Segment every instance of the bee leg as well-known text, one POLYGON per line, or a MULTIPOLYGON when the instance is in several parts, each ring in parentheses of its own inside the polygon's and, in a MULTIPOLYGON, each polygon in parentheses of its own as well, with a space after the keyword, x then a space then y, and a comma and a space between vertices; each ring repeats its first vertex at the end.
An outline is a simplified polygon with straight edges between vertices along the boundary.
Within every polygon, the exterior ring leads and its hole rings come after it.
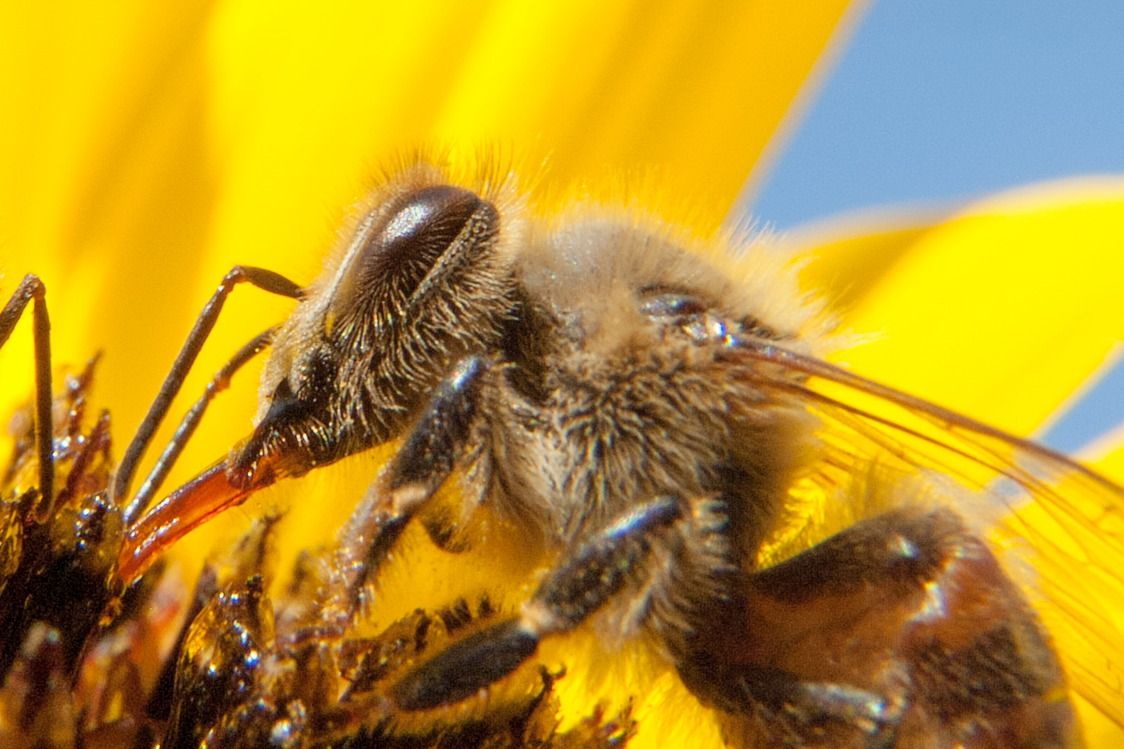
POLYGON ((45 286, 37 276, 28 273, 23 279, 0 313, 0 348, 7 341, 28 303, 32 303, 34 351, 36 382, 34 427, 39 475, 39 498, 35 513, 36 520, 41 523, 46 522, 53 513, 54 491, 53 439, 50 327, 45 297, 46 291, 45 286))
MULTIPOLYGON (((217 320, 227 297, 237 284, 247 282, 260 289, 278 295, 298 299, 303 293, 300 287, 280 274, 265 269, 248 266, 235 266, 224 278, 201 312, 155 398, 127 448, 117 470, 112 487, 112 495, 118 502, 125 502, 130 489, 130 484, 143 454, 163 420, 217 320)), ((124 508, 124 518, 128 524, 139 516, 144 506, 134 499, 124 508)))
POLYGON ((207 408, 216 395, 227 388, 233 375, 247 363, 271 344, 275 329, 270 328, 251 339, 216 373, 206 387, 204 392, 182 419, 174 434, 130 503, 130 507, 136 506, 136 514, 142 513, 157 492, 200 422, 207 408))
POLYGON ((681 504, 676 498, 666 497, 638 506, 579 547, 546 577, 519 616, 497 623, 453 645, 409 672, 390 687, 390 696, 398 709, 409 711, 430 709, 464 700, 511 673, 533 655, 543 637, 573 630, 629 585, 648 575, 650 558, 656 553, 657 539, 684 519, 681 504))
POLYGON ((729 733, 749 733, 754 739, 740 741, 747 746, 780 744, 799 747, 815 745, 812 736, 830 734, 841 747, 858 737, 864 747, 893 746, 901 710, 883 695, 839 682, 808 679, 784 669, 748 663, 732 664, 710 652, 697 652, 678 664, 684 683, 705 703, 715 706, 729 714, 727 724, 739 726, 729 733), (750 726, 741 725, 746 716, 750 719, 750 726))
POLYGON ((984 543, 970 533, 958 515, 947 509, 905 508, 866 520, 781 563, 747 576, 740 596, 741 616, 700 628, 678 667, 685 682, 701 699, 729 713, 748 717, 756 741, 769 745, 796 735, 795 746, 816 745, 812 738, 827 727, 841 745, 857 731, 870 747, 892 742, 905 746, 928 745, 923 737, 947 736, 947 745, 1068 746, 1074 718, 1065 697, 1063 674, 1040 623, 984 543))
POLYGON ((475 420, 481 384, 491 362, 479 357, 469 357, 460 363, 439 387, 427 408, 411 430, 402 448, 397 452, 384 475, 378 480, 378 491, 385 494, 399 513, 410 513, 430 498, 452 472, 468 441, 475 420))
POLYGON ((366 584, 374 579, 407 524, 428 501, 452 472, 470 436, 477 411, 477 401, 482 379, 491 363, 481 357, 470 357, 459 364, 441 385, 407 437, 404 444, 373 484, 340 534, 336 553, 338 569, 347 570, 349 578, 336 588, 348 599, 334 603, 350 617, 358 610, 366 584))

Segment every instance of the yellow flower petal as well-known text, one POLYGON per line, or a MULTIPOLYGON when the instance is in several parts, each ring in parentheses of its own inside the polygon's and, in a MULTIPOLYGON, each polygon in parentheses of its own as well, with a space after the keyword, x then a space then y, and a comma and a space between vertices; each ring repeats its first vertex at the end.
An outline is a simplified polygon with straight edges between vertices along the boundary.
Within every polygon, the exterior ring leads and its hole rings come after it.
MULTIPOLYGON (((77 2, 40 9, 11 5, 0 11, 0 79, 10 113, 0 124, 0 265, 8 291, 26 271, 37 271, 48 284, 57 362, 78 365, 98 349, 106 351, 97 395, 113 409, 118 445, 139 421, 196 313, 224 272, 237 261, 278 268, 304 283, 314 276, 332 239, 332 223, 390 156, 432 141, 469 150, 489 143, 535 174, 549 158, 548 179, 604 181, 651 173, 664 192, 640 199, 651 208, 700 204, 691 214, 705 231, 720 220, 779 125, 849 4, 839 0, 798 9, 758 3, 579 4, 546 8, 514 2, 393 4, 352 2, 325 7, 233 1, 213 4, 119 4, 94 11, 77 2)), ((184 390, 191 397, 238 344, 287 313, 288 305, 242 289, 184 390)), ((254 401, 251 371, 241 378, 250 385, 218 407, 182 463, 191 468, 216 456, 246 429, 254 401)), ((8 412, 30 391, 30 346, 26 323, 5 349, 0 408, 8 412)))
POLYGON ((1120 483, 1124 484, 1124 424, 1100 439, 1086 451, 1090 465, 1120 483))
POLYGON ((1119 289, 1124 273, 1124 255, 1119 251, 1124 233, 1124 181, 1103 179, 1046 185, 983 201, 936 222, 885 231, 872 231, 820 244, 812 237, 793 237, 793 243, 815 249, 825 259, 807 268, 809 286, 825 286, 845 302, 841 316, 846 330, 871 337, 845 353, 846 363, 857 371, 1021 435, 1034 431, 1104 360, 1111 346, 1124 335, 1119 289))

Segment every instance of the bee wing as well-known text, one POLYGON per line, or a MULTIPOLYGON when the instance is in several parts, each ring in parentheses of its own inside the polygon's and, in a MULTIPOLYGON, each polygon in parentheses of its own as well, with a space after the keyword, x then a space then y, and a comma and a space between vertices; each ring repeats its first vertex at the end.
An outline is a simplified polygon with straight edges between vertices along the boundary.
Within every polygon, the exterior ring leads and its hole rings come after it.
POLYGON ((781 400, 796 398, 823 419, 822 438, 828 455, 816 480, 827 492, 852 482, 856 466, 870 465, 915 474, 918 470, 938 472, 969 488, 956 508, 988 541, 1014 578, 1021 581, 1057 643, 1073 689, 1119 725, 1124 725, 1124 487, 1055 451, 811 357, 754 338, 728 338, 724 355, 738 358, 751 371, 754 387, 781 400))

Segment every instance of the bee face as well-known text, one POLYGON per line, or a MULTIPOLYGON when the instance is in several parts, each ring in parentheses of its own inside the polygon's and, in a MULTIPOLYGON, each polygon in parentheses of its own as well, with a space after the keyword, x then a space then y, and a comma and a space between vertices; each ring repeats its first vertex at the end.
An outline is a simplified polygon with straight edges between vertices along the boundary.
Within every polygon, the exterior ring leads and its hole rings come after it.
POLYGON ((362 215, 338 263, 318 281, 277 333, 262 383, 262 408, 254 433, 232 459, 229 474, 234 482, 245 486, 287 475, 294 476, 385 441, 399 432, 423 399, 460 357, 496 346, 511 303, 504 244, 509 243, 494 205, 466 189, 412 181, 389 190, 362 215))

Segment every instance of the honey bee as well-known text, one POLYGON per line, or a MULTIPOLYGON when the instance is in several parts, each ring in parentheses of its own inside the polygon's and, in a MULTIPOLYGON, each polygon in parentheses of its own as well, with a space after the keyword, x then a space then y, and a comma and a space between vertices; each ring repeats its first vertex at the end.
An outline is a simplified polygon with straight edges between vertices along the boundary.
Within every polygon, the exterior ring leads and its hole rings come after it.
MULTIPOLYGON (((476 699, 534 660, 542 642, 591 625, 619 640, 646 638, 700 702, 713 709, 732 745, 812 747, 1079 746, 1065 673, 1112 719, 1124 721, 1120 686, 1084 678, 1098 663, 1060 660, 1031 602, 1057 603, 1069 563, 1120 579, 1081 555, 1104 545, 1119 555, 1124 489, 1058 454, 831 365, 823 357, 835 343, 818 304, 800 294, 791 265, 766 253, 707 253, 660 222, 601 209, 580 209, 554 222, 533 218, 508 179, 461 187, 436 167, 421 164, 405 169, 375 192, 325 273, 308 288, 261 268, 235 268, 208 304, 116 474, 113 489, 128 525, 116 572, 127 585, 182 534, 262 488, 395 439, 402 445, 370 486, 344 531, 334 564, 343 567, 327 627, 344 631, 360 617, 406 526, 420 522, 436 545, 453 553, 475 541, 467 527, 482 512, 518 536, 537 582, 525 603, 401 667, 380 688, 379 705, 391 715, 440 712, 476 699), (152 508, 146 509, 217 387, 194 407, 136 496, 126 504, 134 472, 233 285, 243 281, 298 300, 290 318, 252 340, 214 380, 221 384, 250 357, 269 347, 253 432, 222 459, 152 508), (1050 547, 1055 564, 1025 593, 1007 551, 990 545, 980 517, 998 501, 1007 510, 1017 552, 1050 547), (832 521, 821 531, 796 505, 811 492, 832 521), (459 481, 463 507, 438 507, 435 496, 448 481, 459 481), (1055 515, 1054 538, 1032 519, 1038 507, 1055 515), (1066 501, 1068 491, 1093 499, 1096 515, 1066 501)), ((1067 627, 1110 648, 1122 642, 1103 603, 1100 612, 1059 606, 1067 627)), ((1119 649, 1097 655, 1119 665, 1119 649)))

